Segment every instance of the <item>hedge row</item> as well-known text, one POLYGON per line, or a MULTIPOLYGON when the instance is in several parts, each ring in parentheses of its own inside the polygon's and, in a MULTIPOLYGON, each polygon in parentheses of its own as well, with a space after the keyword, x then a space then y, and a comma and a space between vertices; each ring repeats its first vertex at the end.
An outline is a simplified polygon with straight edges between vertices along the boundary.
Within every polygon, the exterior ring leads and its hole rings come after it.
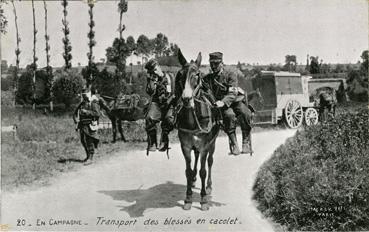
POLYGON ((355 113, 345 113, 324 123, 311 127, 299 132, 276 150, 271 159, 264 164, 259 171, 253 188, 254 192, 254 199, 257 200, 259 209, 266 215, 273 218, 277 222, 285 226, 290 230, 369 230, 369 155, 368 110, 365 109, 355 113))

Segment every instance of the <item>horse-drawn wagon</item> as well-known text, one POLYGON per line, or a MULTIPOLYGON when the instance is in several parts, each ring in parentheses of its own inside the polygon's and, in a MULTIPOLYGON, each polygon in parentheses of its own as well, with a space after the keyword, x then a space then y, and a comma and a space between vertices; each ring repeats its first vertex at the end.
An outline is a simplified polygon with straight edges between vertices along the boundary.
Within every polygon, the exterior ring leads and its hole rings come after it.
POLYGON ((344 88, 345 81, 342 79, 314 79, 310 76, 303 76, 298 73, 283 72, 263 71, 261 75, 252 79, 252 83, 253 89, 259 91, 263 101, 256 99, 251 99, 249 103, 255 110, 254 124, 276 124, 283 119, 289 128, 297 128, 301 126, 304 121, 308 125, 312 125, 317 124, 320 117, 319 113, 323 105, 323 100, 327 98, 327 102, 336 101, 336 92, 344 88))

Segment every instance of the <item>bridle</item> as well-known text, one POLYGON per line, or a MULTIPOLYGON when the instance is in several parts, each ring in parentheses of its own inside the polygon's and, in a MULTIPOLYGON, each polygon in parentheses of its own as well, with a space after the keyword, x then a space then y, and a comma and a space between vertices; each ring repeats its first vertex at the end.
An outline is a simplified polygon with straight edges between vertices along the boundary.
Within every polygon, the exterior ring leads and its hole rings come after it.
MULTIPOLYGON (((194 117, 196 123, 197 129, 192 130, 183 128, 178 128, 178 130, 191 133, 208 133, 212 130, 213 126, 213 122, 212 117, 209 118, 209 122, 208 123, 207 128, 203 128, 196 113, 196 111, 193 106, 184 105, 182 102, 182 105, 183 106, 179 108, 178 113, 183 109, 181 108, 183 107, 187 109, 192 110, 194 117)), ((189 100, 193 99, 191 100, 207 105, 207 109, 210 116, 212 112, 212 110, 211 104, 209 101, 203 102, 199 97, 199 93, 202 86, 203 86, 202 81, 202 77, 200 72, 197 72, 195 76, 197 76, 197 84, 195 88, 192 93, 192 95, 189 100)), ((187 79, 189 78, 193 79, 193 76, 186 76, 186 82, 191 80, 187 79)), ((183 102, 183 95, 182 97, 181 96, 183 102)))

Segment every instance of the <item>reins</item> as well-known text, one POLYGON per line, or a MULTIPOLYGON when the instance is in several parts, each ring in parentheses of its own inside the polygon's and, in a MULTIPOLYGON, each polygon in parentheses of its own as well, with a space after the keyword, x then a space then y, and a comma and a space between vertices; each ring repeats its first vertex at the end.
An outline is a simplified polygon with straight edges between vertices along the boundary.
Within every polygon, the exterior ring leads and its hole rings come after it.
MULTIPOLYGON (((194 108, 190 107, 182 106, 179 108, 178 113, 181 111, 183 107, 188 108, 192 108, 191 110, 192 110, 195 120, 196 125, 198 129, 191 130, 189 129, 182 128, 178 128, 178 130, 190 133, 208 133, 212 130, 213 126, 213 122, 212 117, 209 117, 209 121, 207 127, 208 128, 203 128, 200 123, 198 115, 197 116, 196 111, 194 108)), ((210 116, 211 114, 211 107, 212 105, 208 100, 206 101, 199 100, 197 96, 199 91, 202 86, 202 83, 200 78, 199 84, 196 87, 192 94, 192 99, 193 97, 194 101, 205 104, 207 107, 207 111, 210 116)))

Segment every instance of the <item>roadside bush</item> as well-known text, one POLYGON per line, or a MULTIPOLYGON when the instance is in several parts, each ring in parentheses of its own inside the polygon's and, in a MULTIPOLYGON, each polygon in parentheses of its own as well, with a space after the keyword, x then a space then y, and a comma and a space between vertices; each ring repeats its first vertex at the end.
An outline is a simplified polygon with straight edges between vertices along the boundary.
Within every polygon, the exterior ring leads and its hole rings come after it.
POLYGON ((253 188, 254 192, 254 199, 258 201, 260 210, 268 216, 272 217, 275 221, 284 225, 290 230, 369 230, 369 145, 368 138, 369 134, 368 111, 364 109, 358 112, 344 113, 322 124, 306 128, 306 130, 299 132, 276 150, 271 159, 263 164, 258 174, 253 188))
POLYGON ((32 75, 33 77, 32 69, 31 71, 28 67, 25 72, 20 75, 18 82, 18 86, 16 98, 18 104, 31 104, 32 102, 32 75))
POLYGON ((57 103, 63 103, 67 109, 68 108, 69 108, 72 103, 77 100, 78 94, 82 91, 83 83, 82 76, 78 73, 75 71, 70 70, 64 71, 66 70, 61 70, 55 73, 55 81, 52 88, 55 99, 57 103))
POLYGON ((47 103, 50 101, 50 97, 51 81, 52 77, 47 73, 45 69, 40 69, 36 71, 36 77, 35 96, 34 100, 33 93, 33 73, 32 66, 28 65, 25 71, 20 76, 18 81, 17 100, 17 104, 32 104, 34 101, 36 104, 47 103))
POLYGON ((1 78, 1 91, 7 91, 12 89, 14 85, 13 76, 11 75, 7 76, 5 78, 1 78))
POLYGON ((100 72, 96 72, 95 74, 96 76, 92 85, 94 89, 95 89, 102 95, 106 96, 115 97, 121 92, 125 92, 126 90, 126 85, 127 85, 124 80, 120 78, 115 74, 110 72, 105 68, 100 72))

